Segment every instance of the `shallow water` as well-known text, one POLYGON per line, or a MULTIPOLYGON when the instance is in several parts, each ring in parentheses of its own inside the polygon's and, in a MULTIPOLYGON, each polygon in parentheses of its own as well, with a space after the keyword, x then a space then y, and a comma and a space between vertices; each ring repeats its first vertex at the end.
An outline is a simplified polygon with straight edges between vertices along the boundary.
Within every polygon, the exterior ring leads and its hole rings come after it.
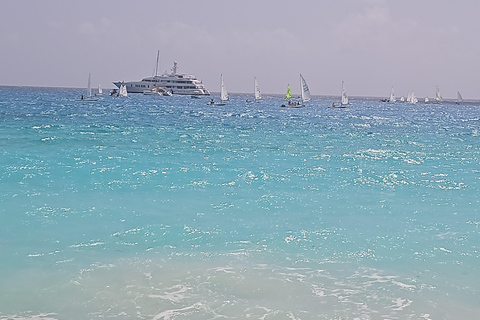
POLYGON ((480 104, 389 104, 370 99, 352 99, 348 109, 330 109, 333 99, 317 96, 303 108, 280 108, 282 97, 271 96, 258 103, 244 103, 249 95, 233 95, 226 107, 207 106, 208 98, 132 96, 125 99, 106 96, 95 102, 74 101, 83 92, 70 89, 0 87, 0 214, 1 218, 0 319, 73 319, 100 318, 187 319, 238 318, 269 319, 474 319, 480 314, 479 235, 479 151, 480 104))

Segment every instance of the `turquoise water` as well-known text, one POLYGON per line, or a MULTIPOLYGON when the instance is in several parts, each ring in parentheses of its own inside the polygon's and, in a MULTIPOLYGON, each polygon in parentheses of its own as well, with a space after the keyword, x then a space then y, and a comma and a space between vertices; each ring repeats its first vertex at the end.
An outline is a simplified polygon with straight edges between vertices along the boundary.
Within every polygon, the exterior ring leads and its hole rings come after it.
POLYGON ((227 106, 206 106, 209 98, 133 96, 124 99, 104 96, 97 102, 74 101, 84 92, 70 89, 0 87, 0 252, 0 319, 91 319, 95 318, 188 319, 476 319, 480 314, 480 255, 479 210, 480 104, 390 104, 371 99, 352 99, 349 109, 328 109, 334 99, 316 97, 303 108, 280 108, 282 97, 271 96, 258 103, 246 103, 250 95, 232 95, 227 106))

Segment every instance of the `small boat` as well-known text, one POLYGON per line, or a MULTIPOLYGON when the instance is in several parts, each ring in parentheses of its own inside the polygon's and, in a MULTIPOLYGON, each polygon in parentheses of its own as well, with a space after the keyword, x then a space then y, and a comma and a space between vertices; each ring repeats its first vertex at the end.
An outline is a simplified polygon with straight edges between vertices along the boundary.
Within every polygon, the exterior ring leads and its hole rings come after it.
POLYGON ((287 90, 286 94, 284 98, 286 100, 288 100, 287 104, 282 104, 281 107, 291 107, 298 108, 302 106, 300 102, 294 101, 291 100, 292 96, 291 91, 289 83, 287 86, 287 90))
POLYGON ((121 84, 117 93, 117 90, 112 90, 111 95, 111 96, 122 97, 127 97, 128 95, 127 91, 126 86, 125 84, 121 84))
POLYGON ((458 104, 462 103, 463 102, 463 98, 459 91, 457 91, 457 99, 455 103, 458 104))
POLYGON ((291 101, 291 100, 286 104, 282 104, 281 107, 298 108, 302 107, 302 104, 301 103, 296 101, 291 101))
POLYGON ((206 104, 210 105, 219 106, 224 106, 229 99, 229 96, 224 83, 223 74, 221 74, 221 89, 220 94, 221 102, 219 103, 214 101, 214 99, 212 99, 206 104))
POLYGON ((155 87, 152 89, 148 90, 144 90, 143 93, 145 95, 149 95, 166 96, 172 96, 172 95, 171 91, 169 91, 162 87, 155 87))
POLYGON ((443 100, 442 95, 441 97, 440 91, 438 86, 436 86, 436 90, 435 101, 437 103, 441 103, 443 100))
POLYGON ((92 96, 91 83, 91 75, 89 74, 87 86, 87 91, 85 97, 83 94, 80 99, 75 99, 78 101, 95 101, 99 100, 97 99, 92 96))
POLYGON ((342 82, 341 101, 339 105, 338 105, 334 103, 333 102, 331 107, 338 108, 346 108, 346 107, 349 103, 348 95, 347 95, 344 83, 344 81, 342 81, 342 82))
POLYGON ((406 102, 410 103, 415 104, 418 102, 418 98, 415 95, 413 91, 411 93, 410 91, 407 97, 406 102))
POLYGON ((381 99, 380 102, 387 102, 394 103, 396 102, 396 98, 394 92, 393 86, 392 85, 391 93, 389 98, 381 99))
POLYGON ((103 95, 103 91, 101 85, 98 85, 98 89, 97 94, 94 95, 98 96, 103 95))
POLYGON ((256 77, 254 77, 254 94, 255 102, 257 102, 261 100, 262 98, 261 93, 256 77))
POLYGON ((207 105, 218 106, 225 106, 226 104, 227 103, 221 102, 219 103, 214 101, 212 98, 207 104, 207 105))
POLYGON ((416 104, 418 102, 418 98, 415 96, 414 92, 412 92, 411 103, 416 104))
POLYGON ((342 83, 342 92, 341 101, 341 105, 345 106, 349 104, 349 99, 347 95, 346 89, 345 88, 343 80, 342 83))

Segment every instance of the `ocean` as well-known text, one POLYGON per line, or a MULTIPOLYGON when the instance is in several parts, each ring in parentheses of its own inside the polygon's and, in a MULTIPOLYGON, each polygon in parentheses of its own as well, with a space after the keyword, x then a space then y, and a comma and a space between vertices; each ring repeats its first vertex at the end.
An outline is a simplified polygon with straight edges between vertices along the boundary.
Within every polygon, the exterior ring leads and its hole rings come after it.
POLYGON ((478 319, 480 315, 480 135, 480 103, 381 103, 377 99, 351 98, 349 108, 328 108, 338 98, 315 97, 302 108, 281 108, 282 96, 267 96, 260 103, 246 103, 252 95, 232 93, 226 106, 207 106, 210 97, 195 100, 188 96, 159 97, 132 94, 127 98, 110 97, 106 93, 96 102, 76 101, 84 90, 53 88, 0 87, 0 319, 278 319, 478 319))

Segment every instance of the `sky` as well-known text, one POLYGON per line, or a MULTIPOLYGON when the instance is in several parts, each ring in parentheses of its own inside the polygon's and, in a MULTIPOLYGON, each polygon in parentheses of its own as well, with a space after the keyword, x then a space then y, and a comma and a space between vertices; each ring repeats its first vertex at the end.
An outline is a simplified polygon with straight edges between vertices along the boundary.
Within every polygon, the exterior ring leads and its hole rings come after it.
POLYGON ((174 60, 178 62, 179 72, 195 74, 212 93, 220 91, 220 74, 223 74, 229 93, 253 93, 253 80, 256 76, 263 94, 283 94, 290 83, 293 93, 300 93, 299 74, 304 76, 313 95, 339 95, 344 80, 349 96, 389 97, 392 85, 398 98, 413 90, 418 98, 434 97, 437 85, 444 98, 455 98, 458 90, 465 99, 480 99, 480 18, 480 1, 412 0, 243 0, 239 1, 221 0, 134 0, 85 0, 79 1, 45 0, 3 0, 0 15, 0 85, 85 88, 90 72, 93 87, 113 88, 112 80, 134 81, 154 74, 156 55, 160 50, 160 71, 170 70, 174 60))

